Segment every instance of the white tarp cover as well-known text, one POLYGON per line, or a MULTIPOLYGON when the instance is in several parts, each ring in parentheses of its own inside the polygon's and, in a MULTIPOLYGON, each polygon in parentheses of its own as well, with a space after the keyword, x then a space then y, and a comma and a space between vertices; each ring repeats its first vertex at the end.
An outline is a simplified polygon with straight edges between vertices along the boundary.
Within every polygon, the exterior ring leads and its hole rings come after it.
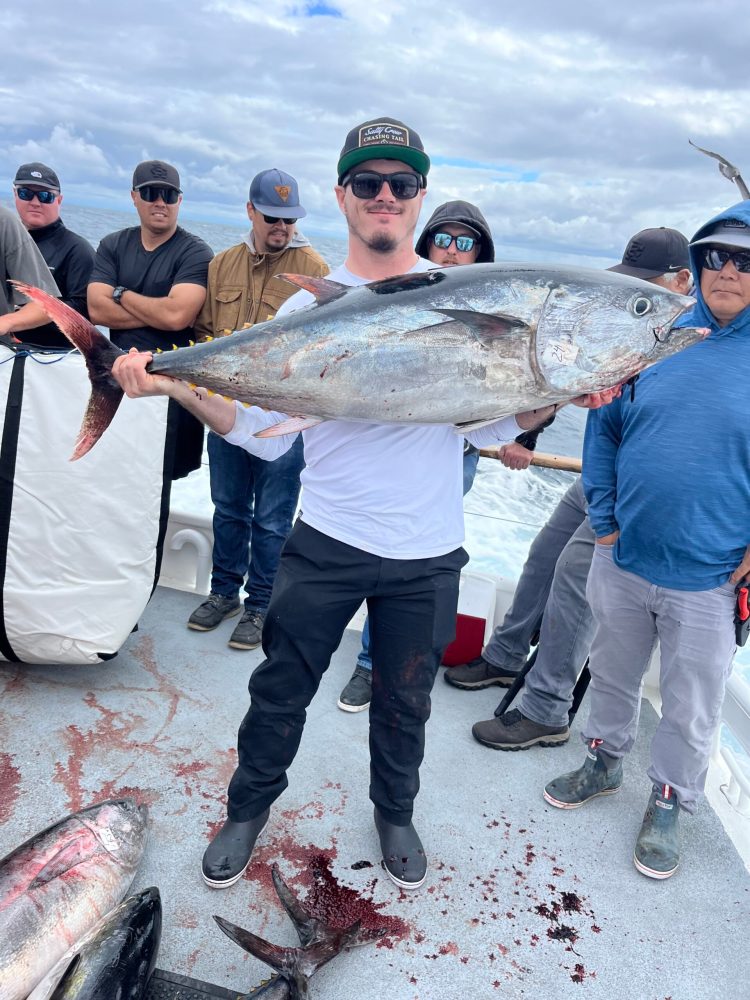
MULTIPOLYGON (((66 355, 38 354, 25 360, 24 385, 2 598, 5 634, 14 654, 21 662, 71 664, 102 663, 98 654, 113 655, 129 635, 147 603, 154 583, 163 481, 163 467, 168 403, 165 398, 123 400, 109 428, 91 451, 77 462, 69 462, 91 388, 83 359, 75 352, 66 355)), ((0 346, 0 425, 5 426, 13 353, 0 346)))

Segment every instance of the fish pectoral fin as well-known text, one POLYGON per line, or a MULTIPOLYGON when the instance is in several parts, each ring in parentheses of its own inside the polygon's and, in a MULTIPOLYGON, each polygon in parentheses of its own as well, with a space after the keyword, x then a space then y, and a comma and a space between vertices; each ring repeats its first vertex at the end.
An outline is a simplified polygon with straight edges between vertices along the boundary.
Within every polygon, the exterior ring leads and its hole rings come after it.
POLYGON ((323 418, 311 416, 294 416, 255 433, 253 437, 260 438, 271 438, 300 432, 315 426, 323 421, 323 418))
POLYGON ((432 311, 443 315, 466 326, 481 345, 487 348, 491 347, 496 339, 519 333, 530 333, 531 329, 524 321, 509 315, 484 313, 471 310, 444 308, 437 308, 432 311))
POLYGON ((90 843, 86 831, 68 843, 60 850, 46 863, 29 884, 28 889, 32 890, 44 886, 81 863, 90 853, 90 843))
POLYGON ((315 298, 318 305, 338 299, 348 291, 348 286, 329 279, 291 273, 283 273, 277 276, 311 293, 315 298))
POLYGON ((467 422, 454 425, 454 429, 456 433, 460 434, 479 429, 494 423, 502 419, 510 414, 500 414, 487 419, 467 422))

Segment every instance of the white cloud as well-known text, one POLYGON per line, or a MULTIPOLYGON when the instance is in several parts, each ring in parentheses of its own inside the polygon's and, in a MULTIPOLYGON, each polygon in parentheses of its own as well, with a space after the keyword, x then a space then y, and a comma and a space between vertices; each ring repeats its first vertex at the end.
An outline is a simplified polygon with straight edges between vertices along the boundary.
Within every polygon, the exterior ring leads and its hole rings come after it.
POLYGON ((174 162, 183 176, 186 214, 243 221, 249 181, 258 170, 276 164, 299 178, 310 232, 344 231, 331 191, 339 150, 349 127, 370 117, 389 113, 417 128, 434 160, 426 211, 452 196, 477 202, 488 217, 500 249, 527 255, 610 260, 642 225, 673 225, 689 233, 715 211, 739 199, 738 192, 705 157, 688 147, 688 138, 724 154, 750 177, 750 91, 746 82, 746 0, 723 0, 720 17, 701 0, 683 0, 678 10, 664 0, 630 0, 626 8, 580 0, 575 5, 543 0, 529 6, 481 0, 460 7, 419 0, 371 4, 358 0, 263 2, 216 0, 194 4, 130 0, 125 17, 119 5, 98 5, 96 18, 89 3, 39 1, 34 16, 45 25, 45 43, 13 11, 0 12, 0 28, 13 42, 4 53, 5 86, 0 90, 0 172, 10 181, 19 162, 32 158, 50 162, 61 176, 68 201, 126 204, 132 169, 140 159, 158 157, 174 162))

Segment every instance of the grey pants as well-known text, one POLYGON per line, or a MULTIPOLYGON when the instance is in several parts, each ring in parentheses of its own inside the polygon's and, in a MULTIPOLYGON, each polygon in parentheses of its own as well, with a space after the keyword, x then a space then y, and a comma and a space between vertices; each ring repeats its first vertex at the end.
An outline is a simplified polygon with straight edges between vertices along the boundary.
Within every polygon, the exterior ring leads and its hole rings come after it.
POLYGON ((735 650, 733 617, 735 601, 734 586, 729 582, 709 591, 689 592, 662 588, 615 566, 612 546, 597 545, 586 590, 597 627, 590 654, 591 692, 590 712, 583 739, 602 739, 601 748, 613 757, 623 757, 633 746, 637 732, 642 680, 657 639, 660 644, 660 688, 663 711, 651 747, 651 765, 647 773, 655 784, 671 784, 682 807, 692 814, 703 792, 714 732, 719 724, 722 701, 735 650))
POLYGON ((566 726, 575 682, 587 657, 594 630, 594 623, 586 598, 586 583, 595 543, 595 537, 588 520, 586 503, 579 477, 566 492, 532 544, 510 607, 501 626, 496 628, 482 655, 489 662, 510 672, 518 672, 528 656, 532 637, 541 628, 537 659, 527 676, 518 706, 523 715, 542 725, 566 726))

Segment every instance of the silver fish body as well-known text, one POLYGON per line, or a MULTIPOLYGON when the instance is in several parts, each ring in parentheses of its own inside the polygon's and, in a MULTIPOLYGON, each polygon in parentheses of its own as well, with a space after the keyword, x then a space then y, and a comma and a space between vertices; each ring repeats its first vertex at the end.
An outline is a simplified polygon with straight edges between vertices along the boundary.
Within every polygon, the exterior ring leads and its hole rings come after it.
MULTIPOLYGON (((328 280, 289 274, 288 279, 313 292, 318 301, 295 312, 215 340, 155 356, 149 371, 175 377, 235 399, 307 419, 306 427, 326 418, 373 422, 443 423, 466 427, 618 385, 653 364, 704 338, 708 329, 674 328, 674 323, 696 301, 645 281, 612 272, 568 267, 501 263, 439 269, 405 275, 349 288, 328 280)), ((15 283, 21 292, 39 303, 85 357, 93 388, 73 456, 78 459, 94 445, 113 417, 124 393, 110 373, 120 351, 79 314, 37 288, 15 283)))
POLYGON ((329 300, 217 340, 155 357, 150 370, 176 376, 233 398, 294 414, 362 421, 464 424, 489 420, 617 385, 644 368, 703 338, 704 331, 672 330, 672 324, 695 300, 614 272, 514 264, 484 264, 411 274, 352 288, 335 287, 329 300))
POLYGON ((162 911, 159 889, 151 887, 127 898, 96 924, 89 933, 68 951, 29 996, 29 1000, 143 1000, 156 962, 161 935, 162 911))
POLYGON ((30 838, 0 861, 0 1000, 24 1000, 73 943, 84 936, 94 924, 120 902, 129 887, 145 847, 148 810, 129 799, 105 802, 74 814, 30 838))

